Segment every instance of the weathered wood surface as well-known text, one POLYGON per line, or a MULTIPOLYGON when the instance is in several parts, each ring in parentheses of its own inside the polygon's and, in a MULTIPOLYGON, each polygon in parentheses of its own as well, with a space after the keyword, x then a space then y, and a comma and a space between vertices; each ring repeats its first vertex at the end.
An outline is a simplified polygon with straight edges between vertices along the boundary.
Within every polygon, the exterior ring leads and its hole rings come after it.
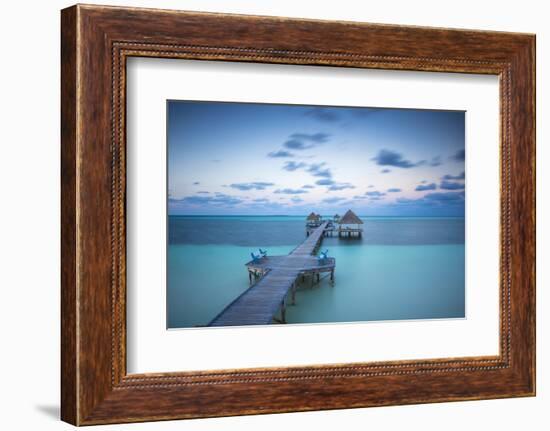
MULTIPOLYGON (((303 272, 317 270, 326 270, 327 265, 320 265, 317 258, 312 255, 322 239, 324 230, 327 223, 325 222, 318 227, 305 241, 298 246, 288 256, 278 256, 262 258, 260 265, 249 262, 247 266, 252 266, 266 272, 262 278, 233 301, 226 307, 207 326, 233 326, 269 324, 273 322, 273 318, 283 304, 297 277, 303 272)), ((334 267, 334 259, 331 259, 332 267, 334 267)))

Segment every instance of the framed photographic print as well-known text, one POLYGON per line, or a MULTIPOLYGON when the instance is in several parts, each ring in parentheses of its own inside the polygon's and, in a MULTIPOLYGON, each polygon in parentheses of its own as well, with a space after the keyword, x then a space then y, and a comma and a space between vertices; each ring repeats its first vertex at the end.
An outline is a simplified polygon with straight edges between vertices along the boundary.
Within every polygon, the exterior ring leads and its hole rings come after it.
POLYGON ((79 5, 62 12, 62 420, 81 425, 527 396, 535 395, 535 79, 534 35, 79 5))

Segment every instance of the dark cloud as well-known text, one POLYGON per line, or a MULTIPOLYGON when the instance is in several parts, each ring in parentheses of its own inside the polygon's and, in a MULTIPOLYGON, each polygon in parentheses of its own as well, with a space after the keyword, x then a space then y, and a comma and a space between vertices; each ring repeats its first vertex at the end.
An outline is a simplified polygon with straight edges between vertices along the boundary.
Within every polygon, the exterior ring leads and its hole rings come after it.
POLYGON ((252 182, 250 183, 234 183, 229 185, 229 187, 243 191, 252 190, 264 190, 268 187, 274 186, 274 183, 266 182, 252 182))
POLYGON ((415 189, 415 191, 422 191, 435 190, 437 187, 435 183, 431 183, 429 184, 424 184, 418 185, 415 189))
POLYGON ((384 169, 380 171, 382 172, 380 173, 388 173, 392 171, 389 169, 384 169))
POLYGON ((372 191, 368 192, 365 192, 365 195, 371 198, 380 197, 385 196, 385 193, 378 191, 372 191))
POLYGON ((402 154, 386 149, 382 149, 372 160, 376 161, 377 165, 384 166, 390 166, 402 168, 411 168, 417 166, 418 164, 405 159, 402 154))
POLYGON ((303 168, 307 166, 306 163, 300 162, 291 161, 287 161, 284 165, 283 168, 284 170, 291 171, 295 171, 298 169, 299 169, 303 168))
POLYGON ((442 165, 441 156, 435 156, 437 157, 433 157, 428 163, 430 166, 434 167, 442 165))
POLYGON ((328 188, 329 191, 337 191, 347 189, 353 189, 356 187, 350 183, 335 183, 331 185, 328 188))
POLYGON ((440 183, 439 188, 445 190, 463 190, 466 186, 462 183, 444 180, 440 183))
POLYGON ((266 156, 273 158, 284 158, 291 157, 295 156, 290 152, 285 150, 279 150, 277 151, 271 152, 266 156))
POLYGON ((340 116, 335 110, 327 108, 316 107, 310 109, 305 112, 305 115, 312 117, 318 120, 323 122, 334 123, 340 121, 340 116))
POLYGON ((442 177, 443 180, 464 180, 465 178, 465 173, 464 171, 457 175, 455 175, 447 174, 442 177))
POLYGON ((285 147, 290 149, 297 150, 302 150, 309 149, 327 142, 329 139, 330 135, 325 133, 305 134, 307 133, 295 133, 290 135, 288 140, 284 144, 285 147))
POLYGON ((457 161, 465 161, 465 151, 463 148, 462 150, 458 150, 454 155, 450 156, 450 159, 457 161))
POLYGON ((317 186, 318 185, 325 186, 329 186, 335 184, 335 181, 334 181, 330 179, 323 179, 316 181, 317 186))
POLYGON ((312 189, 315 187, 312 185, 303 185, 302 188, 307 189, 312 189))
POLYGON ((328 178, 332 178, 332 174, 330 170, 331 169, 325 168, 326 164, 325 162, 321 162, 323 163, 311 164, 310 164, 308 169, 307 170, 312 176, 319 177, 328 178))
POLYGON ((211 192, 205 191, 199 191, 196 193, 201 194, 208 194, 211 192))
POLYGON ((386 192, 394 193, 403 191, 399 188, 390 188, 386 190, 388 191, 386 192))
POLYGON ((192 185, 200 185, 200 182, 196 181, 192 183, 194 184, 192 185))
POLYGON ((253 199, 253 202, 260 203, 265 203, 269 202, 269 199, 265 198, 256 198, 258 199, 253 199))
POLYGON ((306 190, 300 189, 295 189, 285 188, 283 189, 278 189, 274 191, 274 193, 281 194, 290 194, 292 195, 310 193, 306 190))

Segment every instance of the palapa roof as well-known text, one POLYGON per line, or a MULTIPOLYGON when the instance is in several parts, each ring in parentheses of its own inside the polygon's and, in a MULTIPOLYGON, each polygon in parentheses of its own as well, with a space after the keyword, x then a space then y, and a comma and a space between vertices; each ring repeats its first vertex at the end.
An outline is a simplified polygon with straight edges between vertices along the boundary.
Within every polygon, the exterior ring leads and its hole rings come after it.
POLYGON ((319 219, 319 215, 317 215, 313 212, 309 214, 307 218, 308 221, 312 220, 314 221, 319 219))
POLYGON ((352 210, 348 210, 345 214, 340 220, 339 223, 342 224, 363 224, 363 222, 352 210))

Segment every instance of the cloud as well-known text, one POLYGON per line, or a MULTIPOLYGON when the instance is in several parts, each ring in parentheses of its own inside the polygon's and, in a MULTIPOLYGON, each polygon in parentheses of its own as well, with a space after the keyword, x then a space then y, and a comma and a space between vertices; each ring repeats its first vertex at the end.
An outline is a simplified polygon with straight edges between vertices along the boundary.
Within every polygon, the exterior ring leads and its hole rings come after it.
POLYGON ((372 185, 368 185, 368 188, 372 188, 375 186, 371 184, 372 185))
POLYGON ((269 202, 269 199, 265 198, 256 198, 258 199, 253 199, 253 202, 260 203, 265 203, 269 202))
POLYGON ((192 183, 194 184, 192 185, 200 185, 200 182, 196 181, 192 183))
POLYGON ((335 184, 335 181, 334 181, 330 179, 323 179, 316 181, 317 186, 318 185, 325 186, 329 186, 335 184))
POLYGON ((462 150, 458 150, 454 155, 450 156, 450 159, 457 161, 465 161, 465 151, 463 148, 462 150))
POLYGON ((465 200, 465 194, 463 191, 459 192, 453 192, 439 192, 429 193, 419 199, 399 198, 396 201, 396 203, 403 205, 429 206, 440 205, 447 205, 451 206, 456 205, 463 205, 465 200))
POLYGON ((169 199, 169 203, 179 205, 179 204, 202 205, 214 205, 231 206, 239 204, 245 202, 242 199, 234 196, 218 193, 213 196, 209 196, 199 195, 188 196, 180 199, 169 199))
POLYGON ((436 185, 435 183, 432 183, 428 184, 424 184, 418 185, 415 189, 415 191, 422 191, 435 190, 437 186, 436 185))
POLYGON ((450 181, 444 180, 440 183, 439 188, 445 190, 463 190, 466 186, 462 183, 454 182, 450 181))
POLYGON ((437 157, 433 157, 429 163, 429 165, 433 167, 440 166, 442 164, 441 157, 442 156, 435 156, 437 157))
POLYGON ((430 201, 439 202, 455 202, 464 201, 465 193, 463 192, 438 192, 434 193, 430 193, 425 195, 423 199, 430 201))
POLYGON ((290 152, 285 150, 279 150, 277 151, 271 152, 266 156, 273 158, 284 158, 291 157, 295 156, 290 152))
POLYGON ((335 183, 331 185, 328 188, 329 191, 337 191, 347 189, 353 189, 356 187, 350 183, 335 183))
POLYGON ((386 190, 388 191, 386 192, 394 193, 403 191, 399 188, 390 188, 386 190))
POLYGON ((346 200, 346 198, 340 197, 329 197, 331 198, 326 198, 322 200, 322 202, 330 204, 333 204, 341 201, 346 200))
POLYGON ((377 165, 384 166, 390 166, 402 168, 411 168, 418 165, 418 163, 414 163, 408 160, 404 159, 403 155, 399 153, 386 149, 382 149, 372 160, 376 161, 377 165))
POLYGON ((381 197, 386 195, 385 193, 378 191, 368 191, 370 192, 365 192, 365 195, 371 198, 381 197))
POLYGON ((330 170, 330 169, 323 167, 327 164, 324 162, 320 163, 316 163, 310 164, 308 169, 307 170, 311 175, 317 177, 332 178, 332 174, 330 170))
POLYGON ((292 195, 309 193, 307 190, 299 189, 283 188, 285 189, 278 189, 274 191, 274 193, 281 194, 290 194, 292 195))
POLYGON ((312 189, 315 187, 312 185, 303 185, 302 188, 307 189, 312 189))
POLYGON ((300 162, 291 161, 287 161, 283 167, 284 170, 291 171, 295 171, 298 169, 304 168, 306 165, 307 167, 306 163, 300 162))
POLYGON ((465 204, 465 195, 463 191, 457 192, 452 191, 448 192, 437 192, 429 193, 424 196, 415 199, 407 198, 398 198, 392 202, 382 204, 379 208, 386 214, 401 215, 434 216, 464 216, 465 204))
POLYGON ((196 193, 201 194, 208 194, 211 192, 205 191, 199 191, 196 193))
POLYGON ((380 173, 388 173, 392 171, 389 169, 384 169, 380 171, 382 172, 380 173))
POLYGON ((307 133, 295 133, 290 135, 288 140, 284 144, 285 147, 290 149, 297 150, 302 150, 309 149, 327 142, 329 139, 330 135, 325 133, 305 134, 307 133))
POLYGON ((443 180, 464 180, 465 178, 465 173, 464 171, 457 175, 455 175, 447 174, 442 177, 443 180))
POLYGON ((298 197, 292 197, 291 200, 293 203, 299 203, 304 201, 304 200, 298 197))
POLYGON ((363 118, 367 117, 377 112, 384 111, 384 109, 380 108, 372 108, 363 107, 359 108, 356 108, 351 111, 354 115, 358 117, 363 118))
POLYGON ((326 122, 331 123, 337 122, 340 120, 340 116, 335 110, 331 109, 324 108, 318 107, 308 109, 305 113, 306 116, 310 116, 322 122, 326 122))
POLYGON ((250 183, 234 183, 229 185, 229 187, 243 191, 252 190, 264 190, 268 187, 274 186, 274 183, 266 182, 252 182, 250 183))

